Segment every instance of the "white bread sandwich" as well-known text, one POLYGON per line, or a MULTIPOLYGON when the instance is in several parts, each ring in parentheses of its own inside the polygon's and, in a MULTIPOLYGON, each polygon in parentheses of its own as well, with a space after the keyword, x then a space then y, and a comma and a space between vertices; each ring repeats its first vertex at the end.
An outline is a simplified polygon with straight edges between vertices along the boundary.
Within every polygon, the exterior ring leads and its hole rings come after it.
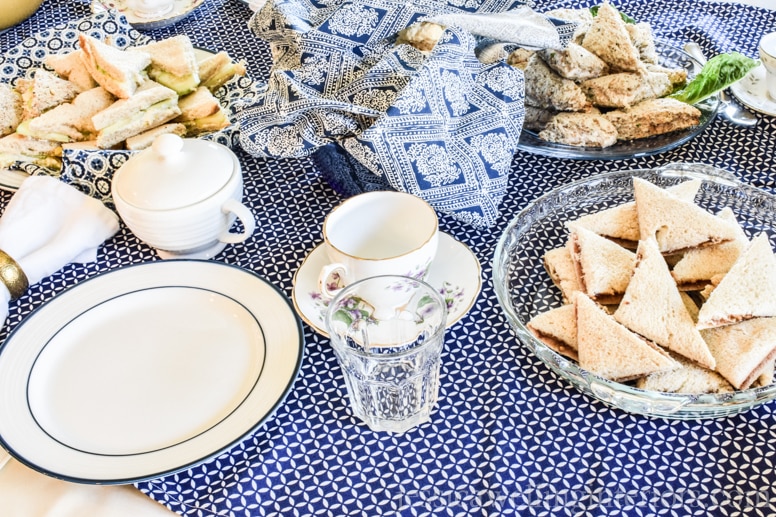
POLYGON ((697 328, 703 329, 716 327, 758 317, 776 317, 776 261, 767 234, 761 233, 755 237, 715 288, 701 307, 698 318, 697 328))
POLYGON ((68 80, 77 86, 83 91, 91 89, 98 85, 88 70, 84 65, 82 56, 83 52, 80 48, 76 50, 61 54, 48 54, 44 60, 45 64, 53 69, 60 77, 68 80))
POLYGON ((30 119, 38 116, 47 110, 65 102, 71 101, 82 90, 74 84, 42 68, 34 69, 31 77, 18 80, 16 86, 22 98, 23 119, 30 119))
POLYGON ((0 83, 0 137, 14 132, 22 120, 23 113, 22 106, 22 99, 20 94, 10 85, 6 83, 0 83))
POLYGON ((673 194, 641 178, 633 177, 634 194, 639 222, 641 240, 655 238, 662 254, 671 254, 693 248, 717 244, 734 240, 738 234, 738 225, 725 220, 706 211, 697 205, 679 198, 673 194))
POLYGON ((718 216, 735 224, 738 230, 734 240, 716 245, 688 250, 673 267, 672 274, 680 290, 699 290, 710 284, 716 284, 725 275, 748 245, 749 241, 746 235, 737 222, 735 216, 728 206, 719 212, 718 216))
POLYGON ((764 369, 771 366, 776 358, 776 318, 767 317, 750 319, 734 324, 716 328, 703 330, 702 334, 716 360, 716 370, 732 384, 736 389, 748 389, 760 376, 764 369))
POLYGON ((539 314, 532 318, 526 325, 536 338, 558 353, 574 360, 578 360, 577 345, 576 311, 573 304, 567 304, 539 314))
POLYGON ((198 60, 198 70, 200 81, 200 85, 214 91, 225 84, 236 76, 244 76, 247 71, 245 66, 242 62, 234 61, 224 50, 220 52, 206 56, 198 60))
POLYGON ((96 140, 99 147, 103 149, 111 148, 127 139, 170 121, 179 115, 181 111, 178 107, 178 96, 174 91, 153 81, 147 80, 130 98, 120 99, 107 108, 99 112, 92 117, 93 124, 98 133, 96 140))
POLYGON ((631 380, 654 373, 673 370, 679 367, 678 363, 659 347, 631 331, 617 321, 583 293, 575 293, 574 304, 576 308, 577 342, 580 367, 604 378, 620 382, 631 380))
POLYGON ((61 161, 62 149, 59 143, 46 140, 42 140, 31 138, 17 133, 13 133, 4 137, 0 138, 0 167, 12 167, 16 162, 26 163, 30 163, 51 169, 59 170, 62 164, 61 161))
POLYGON ((568 304, 572 303, 574 293, 582 289, 578 280, 575 266, 570 254, 568 245, 562 247, 553 249, 546 252, 543 258, 543 264, 553 283, 561 292, 564 303, 568 304))
POLYGON ((114 96, 101 87, 96 87, 79 94, 71 103, 64 103, 34 118, 22 122, 17 129, 18 133, 35 138, 63 142, 75 142, 89 140, 96 136, 96 131, 92 122, 92 116, 112 105, 115 100, 114 96))
POLYGON ((689 315, 691 316, 693 322, 697 323, 697 320, 699 312, 699 307, 694 300, 688 293, 684 291, 680 291, 680 295, 689 315))
POLYGON ((199 69, 192 42, 186 34, 176 36, 153 42, 135 48, 149 54, 151 58, 151 63, 147 70, 148 76, 157 82, 175 91, 179 96, 183 96, 194 91, 200 83, 199 69))
POLYGON ((98 84, 119 98, 124 99, 131 97, 147 77, 145 70, 151 63, 151 58, 148 53, 133 49, 123 50, 114 47, 86 34, 82 33, 78 35, 82 52, 81 57, 84 65, 98 84))
MULTIPOLYGON (((628 202, 617 206, 589 214, 572 221, 566 222, 566 226, 570 231, 577 227, 584 227, 612 240, 628 248, 635 249, 640 238, 640 232, 635 202, 628 202)), ((693 179, 677 184, 666 189, 676 196, 689 202, 693 201, 701 185, 701 180, 693 179)))
POLYGON ((775 374, 776 362, 770 364, 766 363, 756 379, 751 386, 768 386, 774 382, 775 374))
POLYGON ((619 302, 628 285, 634 269, 636 258, 635 254, 618 244, 582 227, 576 227, 569 236, 570 254, 575 266, 578 280, 582 290, 595 301, 604 304, 615 304, 619 302))
POLYGON ((706 343, 702 339, 673 279, 654 238, 640 241, 637 251, 637 261, 633 275, 620 304, 614 314, 615 319, 633 331, 648 339, 709 369, 714 369, 715 363, 706 343))
POLYGON ((670 393, 696 394, 713 393, 724 393, 734 391, 734 387, 723 377, 717 372, 699 366, 679 356, 673 356, 682 367, 666 372, 653 373, 637 380, 636 387, 640 389, 670 393))
POLYGON ((174 121, 185 125, 187 129, 187 136, 195 136, 207 132, 216 131, 228 127, 230 123, 227 113, 208 88, 204 86, 200 86, 192 93, 180 98, 178 103, 181 113, 174 121))
POLYGON ((144 132, 126 139, 125 146, 127 150, 141 150, 150 146, 159 135, 166 134, 175 134, 182 137, 186 135, 186 128, 183 124, 171 122, 172 123, 166 123, 144 132))

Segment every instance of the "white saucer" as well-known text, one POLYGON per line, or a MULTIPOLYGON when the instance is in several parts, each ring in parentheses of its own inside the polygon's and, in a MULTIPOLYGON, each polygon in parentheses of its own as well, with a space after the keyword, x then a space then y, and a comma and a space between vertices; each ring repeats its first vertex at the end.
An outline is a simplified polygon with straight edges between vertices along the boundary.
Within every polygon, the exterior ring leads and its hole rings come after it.
MULTIPOLYGON (((447 328, 459 321, 472 307, 480 291, 482 283, 480 262, 467 246, 444 232, 440 232, 439 246, 436 258, 430 267, 427 282, 440 291, 447 302, 448 308, 447 328)), ((328 335, 325 329, 324 316, 328 303, 318 293, 318 275, 321 269, 328 261, 323 243, 313 249, 302 262, 293 279, 292 301, 299 316, 318 333, 324 336, 328 335)))
POLYGON ((145 16, 131 8, 132 2, 125 0, 93 0, 91 5, 93 14, 107 10, 114 9, 126 17, 128 22, 136 29, 147 30, 159 29, 176 23, 189 15, 197 8, 204 3, 204 0, 175 0, 172 7, 169 11, 150 16, 145 16))
POLYGON ((766 71, 762 64, 751 70, 744 78, 730 86, 730 90, 739 101, 749 108, 764 114, 772 116, 776 116, 776 102, 768 96, 765 81, 766 71))

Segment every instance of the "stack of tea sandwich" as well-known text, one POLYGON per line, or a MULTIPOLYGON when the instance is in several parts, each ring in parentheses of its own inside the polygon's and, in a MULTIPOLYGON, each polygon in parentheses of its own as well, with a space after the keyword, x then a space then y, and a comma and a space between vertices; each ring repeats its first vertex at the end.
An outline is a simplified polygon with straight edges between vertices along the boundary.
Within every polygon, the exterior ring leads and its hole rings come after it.
POLYGON ((26 77, 18 78, 14 84, 0 82, 0 167, 9 167, 18 163, 31 163, 58 170, 63 148, 71 147, 95 149, 141 149, 149 145, 158 134, 173 133, 183 136, 193 136, 222 129, 230 125, 229 116, 213 93, 232 78, 246 73, 244 64, 233 61, 226 52, 204 55, 199 60, 189 37, 181 35, 139 46, 121 49, 81 32, 78 49, 64 53, 46 55, 44 66, 30 70, 26 77))
POLYGON ((633 177, 634 201, 565 222, 569 233, 566 246, 547 251, 543 262, 554 284, 560 289, 565 305, 534 316, 527 325, 533 334, 550 348, 579 362, 580 367, 604 378, 620 382, 632 381, 640 389, 681 393, 719 393, 772 383, 776 353, 776 260, 767 235, 761 232, 749 240, 729 207, 714 215, 693 202, 701 181, 691 180, 663 189, 639 177, 633 177))

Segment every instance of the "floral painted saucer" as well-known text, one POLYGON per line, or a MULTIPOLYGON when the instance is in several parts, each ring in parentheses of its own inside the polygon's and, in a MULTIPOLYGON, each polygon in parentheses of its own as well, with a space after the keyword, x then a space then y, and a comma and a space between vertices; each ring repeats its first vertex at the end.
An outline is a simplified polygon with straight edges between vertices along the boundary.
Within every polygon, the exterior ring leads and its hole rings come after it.
MULTIPOLYGON (((477 258, 467 246, 444 232, 440 232, 438 250, 435 261, 430 266, 427 282, 432 286, 438 289, 447 303, 448 311, 447 326, 449 327, 461 319, 472 307, 480 291, 482 283, 481 267, 477 258)), ((329 302, 322 298, 318 290, 318 276, 321 268, 329 262, 324 247, 321 243, 313 249, 304 260, 295 274, 293 281, 292 300, 295 308, 300 317, 318 333, 327 336, 325 328, 324 317, 329 302)))
POLYGON ((764 114, 772 116, 776 116, 776 102, 770 98, 767 92, 765 81, 766 72, 764 66, 761 64, 753 69, 743 78, 730 86, 731 91, 739 101, 749 108, 764 114))

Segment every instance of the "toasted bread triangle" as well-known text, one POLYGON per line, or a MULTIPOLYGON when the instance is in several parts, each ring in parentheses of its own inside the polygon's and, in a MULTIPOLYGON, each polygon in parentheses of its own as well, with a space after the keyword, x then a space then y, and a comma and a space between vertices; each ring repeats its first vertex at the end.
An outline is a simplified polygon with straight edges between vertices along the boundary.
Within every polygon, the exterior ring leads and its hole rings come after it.
POLYGON ((682 366, 671 371, 652 374, 638 379, 636 383, 637 388, 646 390, 673 393, 699 394, 704 393, 721 393, 734 391, 734 387, 722 376, 717 372, 702 367, 677 355, 673 358, 682 366))
POLYGON ((764 368, 772 364, 776 354, 776 318, 754 318, 738 323, 702 331, 703 336, 716 360, 718 373, 727 379, 736 389, 748 389, 761 374, 764 368))
MULTIPOLYGON (((588 214, 566 224, 568 229, 572 230, 576 227, 584 227, 598 234, 616 241, 628 247, 635 248, 640 238, 640 232, 635 202, 629 202, 603 210, 588 214)), ((667 188, 668 191, 689 202, 693 201, 701 185, 701 180, 693 179, 667 188)))
POLYGON ((578 279, 583 290, 594 300, 599 301, 613 297, 620 297, 627 287, 635 265, 635 254, 616 243, 582 227, 577 227, 570 234, 570 252, 576 268, 578 279))
POLYGON ((574 264, 572 260, 567 245, 547 251, 543 257, 543 263, 553 283, 561 292, 564 303, 571 303, 573 293, 581 289, 576 273, 574 264))
POLYGON ((733 240, 738 236, 737 225, 712 214, 693 203, 681 199, 669 192, 641 178, 634 177, 633 182, 641 239, 655 238, 662 253, 667 254, 707 245, 717 244, 733 240))
POLYGON ((672 269, 672 275, 680 289, 696 290, 720 278, 725 275, 748 245, 749 241, 746 235, 737 222, 734 214, 729 207, 726 207, 717 214, 720 217, 737 225, 737 236, 734 240, 716 245, 688 250, 672 269))
POLYGON ((578 360, 577 345, 577 335, 575 309, 573 304, 567 304, 541 313, 532 318, 527 324, 528 329, 541 341, 553 350, 574 360, 578 360))
POLYGON ((766 234, 761 233, 754 238, 713 291, 700 309, 697 327, 700 329, 711 328, 756 317, 776 317, 776 297, 772 294, 776 293, 776 259, 766 234))
POLYGON ((607 379, 618 381, 627 381, 653 373, 667 371, 677 368, 679 364, 664 351, 627 329, 582 292, 575 293, 574 303, 576 308, 577 334, 577 341, 580 367, 607 379))
POLYGON ((637 261, 633 276, 618 308, 613 315, 615 319, 633 331, 709 369, 714 369, 715 362, 706 344, 700 335, 663 258, 654 239, 641 240, 637 252, 637 261))

